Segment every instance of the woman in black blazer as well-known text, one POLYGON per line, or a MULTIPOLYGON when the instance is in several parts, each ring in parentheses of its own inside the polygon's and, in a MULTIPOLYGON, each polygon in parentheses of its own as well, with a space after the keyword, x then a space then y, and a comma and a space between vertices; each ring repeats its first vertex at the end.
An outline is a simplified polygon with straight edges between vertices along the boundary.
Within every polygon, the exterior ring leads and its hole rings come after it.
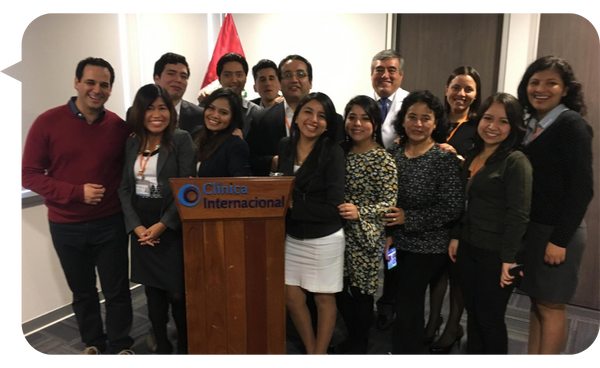
POLYGON ((176 112, 167 91, 155 84, 150 84, 141 88, 136 95, 130 115, 130 122, 136 135, 126 140, 125 163, 120 187, 118 192, 125 218, 126 228, 131 234, 131 281, 145 285, 149 316, 157 343, 157 353, 170 354, 174 348, 167 337, 167 328, 169 303, 178 333, 177 353, 187 353, 187 338, 182 238, 181 223, 175 204, 169 181, 170 178, 193 176, 195 155, 192 139, 186 131, 175 129, 176 121, 176 112))
POLYGON ((286 242, 285 259, 286 306, 301 338, 308 354, 325 354, 332 336, 337 315, 335 293, 341 292, 343 284, 343 259, 345 243, 342 220, 339 214, 338 206, 344 202, 345 163, 342 149, 335 144, 334 136, 337 130, 336 112, 333 103, 324 93, 311 93, 301 101, 296 110, 292 122, 291 137, 280 140, 278 152, 279 159, 278 170, 286 175, 295 175, 296 179, 292 195, 292 203, 286 218, 286 242), (309 310, 306 303, 306 292, 313 292, 318 312, 318 322, 316 334, 313 329, 309 310))
POLYGON ((518 99, 529 115, 523 151, 530 159, 533 170, 533 182, 530 221, 527 231, 521 260, 524 265, 524 277, 518 287, 531 297, 531 305, 528 353, 533 354, 559 354, 564 345, 567 334, 567 316, 566 305, 574 295, 577 285, 579 268, 583 255, 587 234, 584 216, 593 195, 592 142, 593 130, 585 120, 586 107, 581 85, 578 81, 572 68, 566 60, 551 55, 535 60, 526 70, 518 88, 518 99))
POLYGON ((232 133, 238 128, 242 131, 243 125, 241 98, 229 88, 220 88, 210 94, 205 101, 204 124, 202 131, 198 135, 195 142, 198 151, 197 160, 197 171, 198 177, 223 177, 250 176, 251 172, 249 164, 249 149, 247 143, 240 137, 232 133))

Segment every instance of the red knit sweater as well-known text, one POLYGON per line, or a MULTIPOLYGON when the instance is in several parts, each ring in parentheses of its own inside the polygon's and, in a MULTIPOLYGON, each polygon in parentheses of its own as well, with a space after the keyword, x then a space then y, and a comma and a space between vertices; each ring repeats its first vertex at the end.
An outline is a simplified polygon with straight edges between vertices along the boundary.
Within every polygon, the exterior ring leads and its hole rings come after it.
POLYGON ((92 124, 88 124, 76 116, 67 104, 47 111, 36 119, 29 131, 23 153, 22 168, 22 186, 44 196, 50 222, 70 223, 93 220, 120 212, 120 204, 117 194, 122 172, 122 163, 125 141, 130 131, 125 122, 114 113, 107 111, 103 117, 92 124), (83 187, 85 183, 101 184, 106 190, 102 201, 96 205, 85 205, 83 187))

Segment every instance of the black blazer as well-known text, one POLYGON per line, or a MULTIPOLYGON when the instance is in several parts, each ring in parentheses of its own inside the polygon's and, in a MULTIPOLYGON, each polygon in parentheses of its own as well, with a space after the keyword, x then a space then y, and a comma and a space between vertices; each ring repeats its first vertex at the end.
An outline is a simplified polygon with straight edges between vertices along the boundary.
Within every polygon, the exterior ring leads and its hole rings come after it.
MULTIPOLYGON (((277 153, 279 142, 282 138, 286 137, 285 110, 285 105, 283 102, 258 112, 252 121, 251 129, 246 139, 250 148, 250 164, 252 169, 252 173, 257 176, 265 176, 269 175, 273 158, 277 153)), ((336 143, 341 143, 344 139, 344 124, 342 116, 337 113, 336 124, 336 132, 335 139, 336 143)))
MULTIPOLYGON (((194 166, 196 154, 192 140, 188 132, 181 130, 175 130, 173 134, 172 147, 169 152, 161 147, 159 154, 157 166, 158 182, 162 184, 161 193, 163 201, 160 217, 160 222, 174 230, 180 229, 181 223, 174 200, 169 180, 171 178, 195 176, 194 166)), ((133 172, 134 164, 139 157, 140 141, 139 137, 128 137, 126 142, 125 155, 125 161, 121 183, 118 192, 124 214, 126 229, 128 233, 137 227, 143 225, 133 205, 133 199, 135 195, 135 178, 133 172)))
POLYGON ((198 169, 198 177, 228 177, 251 176, 251 171, 248 161, 249 153, 249 149, 247 143, 237 135, 230 135, 226 141, 209 157, 203 161, 198 169))
MULTIPOLYGON (((344 227, 337 207, 344 202, 345 178, 345 160, 343 150, 337 145, 328 146, 325 142, 320 148, 316 148, 310 153, 305 162, 295 174, 296 178, 292 195, 293 202, 286 218, 286 232, 291 236, 302 239, 308 239, 317 238, 329 235, 344 227), (325 162, 319 167, 319 160, 325 162)), ((287 137, 281 140, 278 151, 279 159, 278 171, 282 172, 287 176, 294 175, 295 149, 289 155, 285 155, 285 147, 290 143, 291 139, 287 137)))
POLYGON ((204 108, 184 100, 182 100, 179 119, 179 125, 180 129, 184 130, 190 133, 192 137, 196 135, 201 129, 203 125, 204 108))

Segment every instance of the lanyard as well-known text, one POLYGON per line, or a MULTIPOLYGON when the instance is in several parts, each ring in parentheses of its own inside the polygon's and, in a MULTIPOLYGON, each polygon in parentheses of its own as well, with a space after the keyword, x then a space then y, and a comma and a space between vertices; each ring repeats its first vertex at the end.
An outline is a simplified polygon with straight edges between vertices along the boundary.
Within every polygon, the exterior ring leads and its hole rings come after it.
POLYGON ((144 173, 146 169, 147 164, 149 160, 152 155, 152 153, 160 147, 160 140, 155 146, 153 150, 149 152, 149 153, 144 159, 144 155, 143 152, 140 152, 140 169, 137 174, 137 175, 141 177, 142 181, 144 178, 144 173))

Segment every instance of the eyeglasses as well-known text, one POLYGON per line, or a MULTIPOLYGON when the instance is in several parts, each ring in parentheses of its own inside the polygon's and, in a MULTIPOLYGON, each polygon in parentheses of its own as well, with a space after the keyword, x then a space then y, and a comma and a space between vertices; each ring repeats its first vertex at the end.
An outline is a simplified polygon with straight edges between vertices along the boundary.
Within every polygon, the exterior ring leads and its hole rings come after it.
POLYGON ((307 73, 305 71, 301 70, 294 71, 296 72, 287 71, 282 74, 282 79, 289 79, 293 78, 294 74, 298 79, 301 79, 307 77, 307 73))

